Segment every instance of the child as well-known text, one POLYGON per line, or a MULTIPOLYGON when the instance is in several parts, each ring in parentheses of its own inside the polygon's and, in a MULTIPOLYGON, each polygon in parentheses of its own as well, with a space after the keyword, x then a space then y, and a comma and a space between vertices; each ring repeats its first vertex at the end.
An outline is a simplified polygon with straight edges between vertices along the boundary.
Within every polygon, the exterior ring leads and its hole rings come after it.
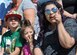
POLYGON ((21 55, 33 55, 33 53, 34 41, 33 43, 34 39, 33 41, 34 35, 34 30, 29 21, 27 21, 29 20, 25 21, 21 31, 21 34, 25 41, 22 43, 24 43, 26 44, 23 44, 22 53, 21 55))
POLYGON ((20 32, 20 29, 19 24, 20 26, 21 15, 19 14, 15 11, 12 12, 14 13, 8 14, 5 16, 5 21, 7 21, 8 27, 11 29, 4 34, 3 35, 1 44, 2 50, 2 52, 0 54, 5 55, 19 55, 20 49, 21 46, 22 48, 22 45, 20 41, 19 40, 20 34, 19 36, 20 32))

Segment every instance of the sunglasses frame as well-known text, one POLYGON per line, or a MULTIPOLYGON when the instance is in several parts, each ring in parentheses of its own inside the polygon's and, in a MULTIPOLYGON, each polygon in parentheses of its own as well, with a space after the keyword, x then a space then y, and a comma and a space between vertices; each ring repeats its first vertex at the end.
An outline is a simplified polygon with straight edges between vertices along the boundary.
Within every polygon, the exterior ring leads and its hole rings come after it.
POLYGON ((54 14, 55 13, 59 10, 57 9, 59 8, 55 7, 51 9, 45 9, 45 13, 48 14, 52 13, 51 12, 51 10, 54 14))

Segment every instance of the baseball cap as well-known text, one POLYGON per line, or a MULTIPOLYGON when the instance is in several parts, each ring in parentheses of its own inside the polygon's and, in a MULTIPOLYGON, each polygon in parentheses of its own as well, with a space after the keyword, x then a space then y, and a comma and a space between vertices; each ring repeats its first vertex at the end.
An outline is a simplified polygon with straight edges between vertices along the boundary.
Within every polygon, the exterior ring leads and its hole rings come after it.
POLYGON ((22 17, 17 11, 12 11, 10 14, 10 11, 7 15, 6 13, 5 20, 6 21, 9 19, 7 18, 13 17, 17 17, 20 21, 22 17))

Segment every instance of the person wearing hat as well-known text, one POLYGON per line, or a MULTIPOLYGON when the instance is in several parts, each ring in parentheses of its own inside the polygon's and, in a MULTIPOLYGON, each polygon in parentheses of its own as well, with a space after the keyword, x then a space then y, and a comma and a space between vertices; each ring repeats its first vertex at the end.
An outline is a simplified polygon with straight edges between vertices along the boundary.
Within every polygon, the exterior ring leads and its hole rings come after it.
POLYGON ((20 22, 21 18, 21 15, 16 12, 12 12, 14 13, 8 14, 5 16, 5 21, 7 21, 8 26, 10 29, 10 30, 3 34, 2 38, 1 47, 2 47, 1 52, 0 54, 5 55, 19 55, 20 51, 20 47, 22 47, 22 45, 20 41, 20 37, 19 39, 20 35, 20 24, 21 20, 20 22))

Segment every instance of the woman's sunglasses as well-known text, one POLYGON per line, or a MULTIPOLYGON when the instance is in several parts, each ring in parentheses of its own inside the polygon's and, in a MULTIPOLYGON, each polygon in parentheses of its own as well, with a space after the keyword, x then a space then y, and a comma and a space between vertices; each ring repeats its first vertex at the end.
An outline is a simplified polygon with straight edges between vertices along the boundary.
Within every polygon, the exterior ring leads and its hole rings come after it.
POLYGON ((45 9, 45 13, 49 15, 51 12, 52 11, 54 13, 56 13, 58 9, 58 8, 55 7, 51 9, 45 9))

